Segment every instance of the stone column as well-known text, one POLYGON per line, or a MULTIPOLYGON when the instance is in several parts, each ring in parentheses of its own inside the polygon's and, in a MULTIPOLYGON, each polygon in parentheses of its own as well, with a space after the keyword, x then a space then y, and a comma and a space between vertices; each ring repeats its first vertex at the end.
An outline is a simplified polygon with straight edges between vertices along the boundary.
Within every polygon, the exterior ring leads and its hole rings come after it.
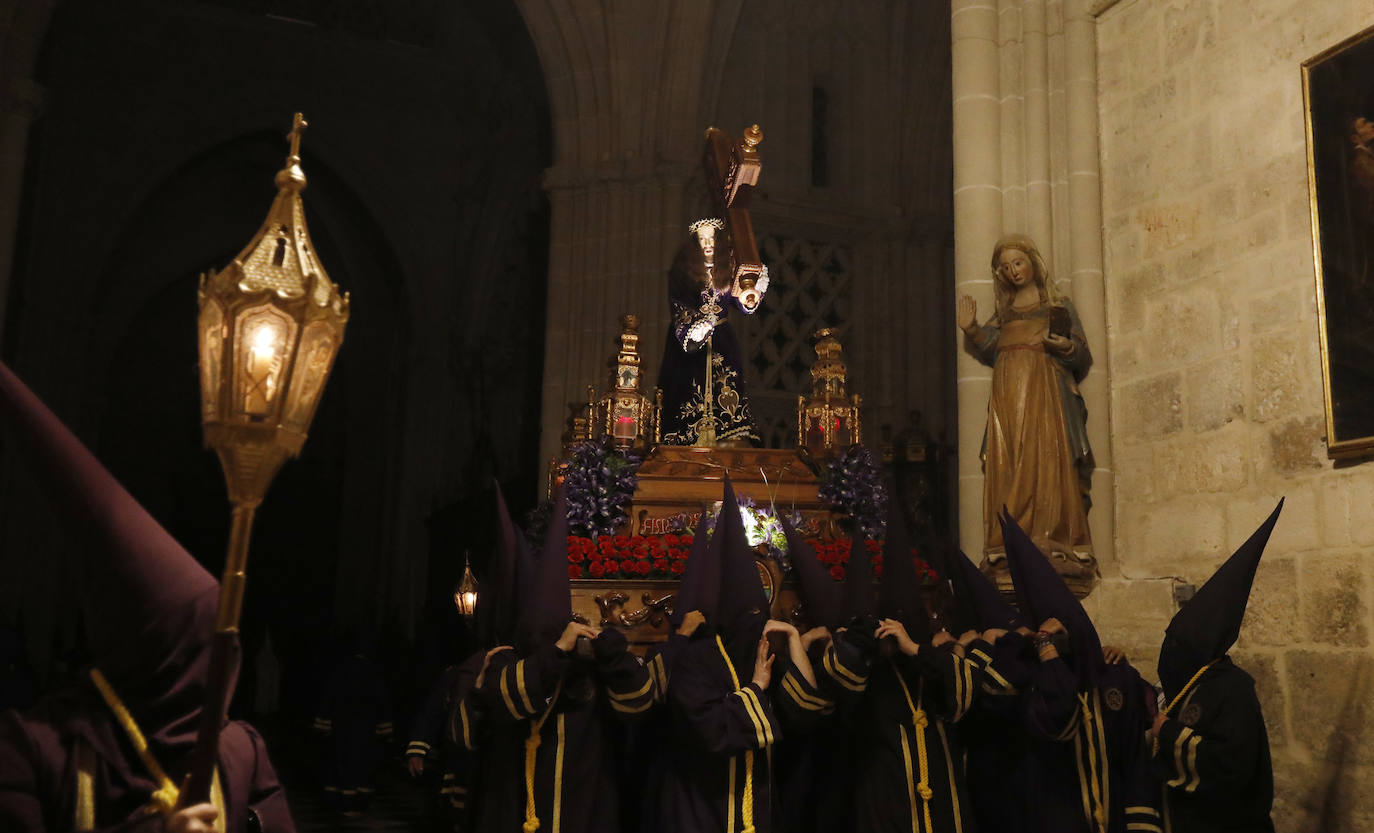
POLYGON ((545 174, 552 206, 550 258, 541 433, 541 460, 559 454, 559 438, 565 431, 570 402, 585 401, 587 385, 595 385, 599 392, 606 387, 607 360, 614 352, 621 314, 634 313, 640 317, 644 386, 651 387, 656 380, 668 317, 666 273, 671 257, 687 233, 686 186, 695 169, 691 165, 663 163, 646 169, 624 166, 588 171, 555 166, 545 174))
POLYGON ((1080 388, 1088 409, 1088 432, 1096 463, 1092 484, 1093 509, 1088 516, 1096 556, 1105 574, 1118 571, 1114 553, 1115 481, 1109 430, 1110 372, 1103 262, 1101 175, 1098 135, 1096 44, 1096 24, 1089 0, 1070 0, 1064 4, 1065 89, 1067 130, 1069 251, 1067 261, 1074 299, 1094 357, 1094 366, 1080 388))
MULTIPOLYGON (((980 319, 990 312, 993 298, 988 258, 1002 225, 999 21, 996 7, 983 0, 952 0, 952 39, 954 262, 955 298, 968 293, 978 302, 980 319)), ((977 558, 983 547, 983 479, 979 454, 992 374, 962 349, 962 334, 956 330, 952 308, 947 315, 950 337, 960 339, 956 362, 959 535, 962 547, 977 558)))

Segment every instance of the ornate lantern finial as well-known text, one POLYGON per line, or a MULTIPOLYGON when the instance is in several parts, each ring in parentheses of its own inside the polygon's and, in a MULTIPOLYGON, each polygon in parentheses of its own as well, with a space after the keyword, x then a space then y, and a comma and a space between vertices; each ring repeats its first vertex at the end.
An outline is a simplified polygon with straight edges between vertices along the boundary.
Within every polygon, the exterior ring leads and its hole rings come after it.
POLYGON ((637 315, 627 314, 620 318, 622 327, 619 350, 611 363, 612 373, 607 393, 598 400, 589 395, 589 410, 600 419, 589 420, 589 433, 599 428, 599 433, 609 434, 620 447, 644 447, 659 442, 659 410, 661 398, 657 390, 651 396, 641 391, 640 380, 641 358, 638 353, 639 319, 637 315))
POLYGON ((798 445, 806 447, 813 456, 820 456, 861 443, 860 418, 861 397, 856 394, 849 398, 846 389, 847 370, 836 328, 824 328, 813 333, 817 358, 811 369, 812 389, 810 397, 798 396, 798 445))

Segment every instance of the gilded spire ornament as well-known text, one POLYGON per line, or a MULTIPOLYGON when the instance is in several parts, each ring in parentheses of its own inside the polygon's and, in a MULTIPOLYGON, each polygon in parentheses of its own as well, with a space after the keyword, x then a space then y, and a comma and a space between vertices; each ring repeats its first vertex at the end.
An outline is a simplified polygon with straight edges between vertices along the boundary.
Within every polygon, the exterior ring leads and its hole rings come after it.
POLYGON ((817 357, 811 368, 812 384, 811 397, 798 396, 798 445, 805 447, 815 456, 820 456, 861 443, 860 409, 862 401, 858 393, 851 396, 847 393, 847 370, 836 328, 824 328, 813 333, 817 357))

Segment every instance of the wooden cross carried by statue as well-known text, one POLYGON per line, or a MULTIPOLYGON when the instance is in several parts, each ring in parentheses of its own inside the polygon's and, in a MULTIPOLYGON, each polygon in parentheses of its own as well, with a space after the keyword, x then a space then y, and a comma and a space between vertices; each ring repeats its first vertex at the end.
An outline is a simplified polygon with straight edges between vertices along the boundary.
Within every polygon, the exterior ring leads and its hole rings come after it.
POLYGON ((746 310, 751 311, 759 305, 763 295, 755 288, 759 278, 765 272, 759 256, 748 208, 751 195, 757 183, 761 168, 761 159, 757 149, 763 138, 762 132, 757 124, 746 129, 739 140, 735 140, 719 128, 711 127, 706 130, 703 162, 709 189, 716 212, 722 218, 724 239, 716 244, 728 254, 732 292, 746 310))

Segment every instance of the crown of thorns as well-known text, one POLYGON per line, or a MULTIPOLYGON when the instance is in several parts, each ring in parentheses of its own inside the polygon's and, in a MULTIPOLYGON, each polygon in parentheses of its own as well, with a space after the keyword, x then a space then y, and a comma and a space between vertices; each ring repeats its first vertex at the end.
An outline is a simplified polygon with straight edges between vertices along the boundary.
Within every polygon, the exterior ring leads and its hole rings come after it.
POLYGON ((695 221, 688 226, 691 233, 697 233, 699 229, 708 226, 717 230, 722 230, 724 225, 722 220, 715 218, 704 218, 695 221))

